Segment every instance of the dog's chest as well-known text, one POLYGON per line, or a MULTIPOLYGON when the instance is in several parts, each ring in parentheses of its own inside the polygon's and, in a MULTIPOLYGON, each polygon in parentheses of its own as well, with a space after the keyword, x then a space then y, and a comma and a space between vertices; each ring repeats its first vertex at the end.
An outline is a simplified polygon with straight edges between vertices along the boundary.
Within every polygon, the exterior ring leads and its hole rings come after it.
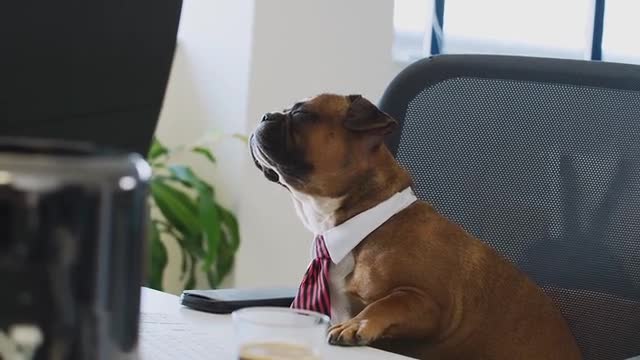
POLYGON ((352 317, 351 310, 351 303, 347 295, 346 282, 347 276, 353 272, 355 262, 353 256, 350 252, 337 264, 331 264, 329 272, 329 286, 331 302, 331 323, 334 324, 344 322, 352 317))

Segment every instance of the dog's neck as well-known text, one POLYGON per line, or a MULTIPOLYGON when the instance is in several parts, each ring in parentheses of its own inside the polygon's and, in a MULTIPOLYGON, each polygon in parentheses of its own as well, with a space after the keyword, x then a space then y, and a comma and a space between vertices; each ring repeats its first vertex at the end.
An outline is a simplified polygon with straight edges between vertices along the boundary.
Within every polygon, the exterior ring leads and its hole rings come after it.
POLYGON ((339 225, 353 217, 377 205, 410 186, 412 182, 409 174, 395 159, 387 148, 383 147, 376 158, 375 165, 371 167, 371 171, 360 178, 361 180, 353 183, 351 188, 343 199, 340 207, 335 211, 334 215, 335 221, 334 226, 339 225))
POLYGON ((342 204, 343 198, 334 198, 308 195, 297 191, 290 188, 292 199, 298 216, 308 230, 315 234, 321 234, 335 226, 336 222, 335 214, 342 204))
POLYGON ((411 180, 407 171, 399 165, 387 149, 383 147, 376 159, 375 166, 372 166, 371 171, 365 174, 357 181, 352 184, 351 188, 347 191, 345 196, 334 198, 318 196, 314 196, 299 192, 289 187, 296 212, 307 229, 315 234, 321 234, 334 227, 341 224, 354 216, 371 208, 382 202, 411 185, 411 180))

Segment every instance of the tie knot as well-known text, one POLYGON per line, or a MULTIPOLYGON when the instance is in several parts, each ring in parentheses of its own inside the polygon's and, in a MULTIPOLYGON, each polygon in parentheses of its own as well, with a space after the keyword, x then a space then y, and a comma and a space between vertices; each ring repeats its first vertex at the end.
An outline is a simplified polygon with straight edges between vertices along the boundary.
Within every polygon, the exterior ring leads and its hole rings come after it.
POLYGON ((320 235, 315 238, 315 257, 319 259, 331 259, 324 239, 323 236, 320 235))

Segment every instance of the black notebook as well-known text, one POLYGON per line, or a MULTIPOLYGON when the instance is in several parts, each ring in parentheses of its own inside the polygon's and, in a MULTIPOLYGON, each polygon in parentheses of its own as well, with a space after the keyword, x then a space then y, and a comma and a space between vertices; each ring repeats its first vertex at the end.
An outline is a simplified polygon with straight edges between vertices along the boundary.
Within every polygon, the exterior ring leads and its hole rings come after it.
POLYGON ((237 289, 230 289, 206 290, 184 290, 181 296, 181 304, 190 308, 201 311, 222 314, 226 314, 241 308, 256 306, 265 306, 286 307, 290 306, 297 292, 297 288, 259 288, 237 289))

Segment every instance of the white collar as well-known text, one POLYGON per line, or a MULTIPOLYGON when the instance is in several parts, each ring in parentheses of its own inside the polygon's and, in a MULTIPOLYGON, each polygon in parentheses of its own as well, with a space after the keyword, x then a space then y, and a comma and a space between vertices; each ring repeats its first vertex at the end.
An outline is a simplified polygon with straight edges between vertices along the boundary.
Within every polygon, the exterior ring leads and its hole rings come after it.
POLYGON ((365 211, 353 217, 347 221, 326 231, 322 235, 333 263, 337 264, 363 240, 367 236, 383 224, 390 218, 410 205, 417 200, 417 199, 412 189, 409 187, 397 193, 388 199, 365 211))

